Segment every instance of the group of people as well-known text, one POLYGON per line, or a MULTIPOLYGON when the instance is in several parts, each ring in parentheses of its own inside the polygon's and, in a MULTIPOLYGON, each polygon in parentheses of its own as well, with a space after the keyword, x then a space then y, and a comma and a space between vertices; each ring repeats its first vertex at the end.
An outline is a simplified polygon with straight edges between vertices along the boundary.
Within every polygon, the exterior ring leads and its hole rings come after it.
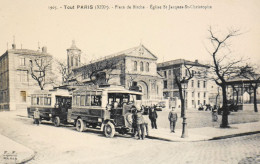
POLYGON ((139 108, 135 108, 137 107, 133 105, 131 108, 132 116, 132 135, 134 138, 137 134, 139 140, 140 139, 144 139, 145 137, 145 132, 146 130, 146 135, 149 136, 148 118, 150 119, 151 123, 152 130, 153 128, 157 129, 156 119, 158 118, 157 112, 156 111, 154 107, 142 106, 139 108))
MULTIPOLYGON (((132 119, 132 137, 134 137, 138 136, 138 139, 144 139, 147 134, 147 136, 149 136, 149 132, 148 119, 149 117, 151 124, 151 128, 153 129, 157 129, 157 125, 156 120, 158 117, 156 110, 154 106, 141 106, 140 108, 136 108, 134 105, 131 107, 132 119), (146 131, 146 135, 145 134, 146 131)), ((175 127, 178 117, 177 113, 173 110, 175 109, 173 107, 172 109, 169 113, 168 117, 170 124, 170 129, 172 133, 175 133, 175 127)))

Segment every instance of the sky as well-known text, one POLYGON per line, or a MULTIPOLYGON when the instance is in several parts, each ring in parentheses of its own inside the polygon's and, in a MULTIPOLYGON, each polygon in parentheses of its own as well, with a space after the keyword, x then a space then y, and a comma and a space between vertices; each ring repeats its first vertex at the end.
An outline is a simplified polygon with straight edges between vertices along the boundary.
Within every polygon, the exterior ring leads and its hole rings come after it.
POLYGON ((234 56, 242 56, 248 58, 253 62, 260 62, 260 1, 256 0, 244 1, 246 0, 145 0, 139 1, 133 0, 50 0, 1 0, 0 5, 0 54, 3 54, 7 48, 11 48, 14 35, 17 48, 30 49, 37 50, 39 41, 40 46, 47 46, 48 52, 58 59, 65 60, 67 54, 66 49, 70 47, 74 39, 77 47, 81 49, 83 53, 82 60, 89 60, 94 59, 115 53, 142 44, 158 57, 158 62, 178 59, 197 60, 202 61, 209 60, 210 56, 206 50, 210 43, 208 39, 209 35, 208 29, 211 26, 217 35, 226 34, 228 28, 240 29, 242 34, 230 40, 232 52, 234 56), (150 9, 150 5, 162 6, 200 5, 212 6, 212 9, 182 9, 164 10, 160 9, 154 10, 150 9), (109 5, 110 10, 64 9, 64 5, 72 6, 83 5, 109 5), (115 5, 123 6, 144 5, 146 8, 142 10, 115 9, 115 5), (49 6, 57 6, 58 10, 50 10, 49 6))

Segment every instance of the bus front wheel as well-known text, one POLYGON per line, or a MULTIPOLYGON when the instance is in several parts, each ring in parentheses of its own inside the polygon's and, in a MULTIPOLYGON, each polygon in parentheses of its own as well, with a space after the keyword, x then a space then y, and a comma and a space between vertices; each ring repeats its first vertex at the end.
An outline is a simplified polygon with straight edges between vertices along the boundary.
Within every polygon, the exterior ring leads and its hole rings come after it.
POLYGON ((54 119, 54 125, 57 127, 61 126, 60 125, 60 119, 57 115, 54 119))
POLYGON ((82 132, 84 129, 84 125, 85 127, 83 120, 81 119, 77 119, 76 126, 77 131, 82 132))
POLYGON ((115 135, 115 127, 113 123, 109 122, 106 124, 105 123, 104 130, 105 136, 111 138, 115 135))

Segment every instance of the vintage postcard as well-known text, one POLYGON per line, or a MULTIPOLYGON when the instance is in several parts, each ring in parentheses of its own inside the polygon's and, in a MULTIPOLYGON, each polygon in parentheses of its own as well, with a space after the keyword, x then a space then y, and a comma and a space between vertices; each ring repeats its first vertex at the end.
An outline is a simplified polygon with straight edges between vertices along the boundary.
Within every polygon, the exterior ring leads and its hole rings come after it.
POLYGON ((260 163, 260 104, 260 45, 260 1, 256 0, 138 0, 12 0, 1 0, 0 5, 0 153, 0 163, 20 163, 37 164, 54 163, 83 164, 87 163, 126 164, 188 163, 199 164, 204 163, 229 164, 260 163))

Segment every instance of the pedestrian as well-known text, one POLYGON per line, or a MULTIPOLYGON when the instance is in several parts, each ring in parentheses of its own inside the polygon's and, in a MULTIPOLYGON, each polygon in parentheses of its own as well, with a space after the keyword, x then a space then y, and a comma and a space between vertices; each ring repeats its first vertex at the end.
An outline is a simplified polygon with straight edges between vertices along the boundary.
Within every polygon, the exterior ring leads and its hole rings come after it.
POLYGON ((144 133, 144 121, 140 108, 138 111, 137 109, 136 118, 137 129, 138 135, 138 139, 142 139, 140 138, 144 139, 145 138, 144 133))
POLYGON ((174 110, 174 107, 172 107, 172 109, 169 113, 168 118, 170 122, 170 129, 172 133, 175 133, 175 126, 178 118, 177 114, 174 110))
POLYGON ((143 118, 144 122, 144 126, 146 133, 147 136, 149 136, 149 127, 148 126, 149 122, 148 119, 149 121, 148 115, 148 111, 147 113, 148 109, 148 107, 146 111, 146 107, 143 106, 142 111, 143 118))
POLYGON ((149 113, 149 118, 151 122, 152 129, 155 129, 153 128, 157 129, 157 127, 156 120, 158 116, 156 111, 154 107, 151 107, 151 109, 149 113))
POLYGON ((36 110, 34 112, 34 123, 38 125, 39 125, 40 117, 40 113, 37 107, 36 110))
POLYGON ((212 120, 213 122, 217 122, 218 118, 217 113, 217 108, 215 104, 214 107, 212 110, 212 120))
POLYGON ((137 134, 137 110, 135 106, 133 104, 131 108, 132 118, 132 137, 135 137, 137 134))

